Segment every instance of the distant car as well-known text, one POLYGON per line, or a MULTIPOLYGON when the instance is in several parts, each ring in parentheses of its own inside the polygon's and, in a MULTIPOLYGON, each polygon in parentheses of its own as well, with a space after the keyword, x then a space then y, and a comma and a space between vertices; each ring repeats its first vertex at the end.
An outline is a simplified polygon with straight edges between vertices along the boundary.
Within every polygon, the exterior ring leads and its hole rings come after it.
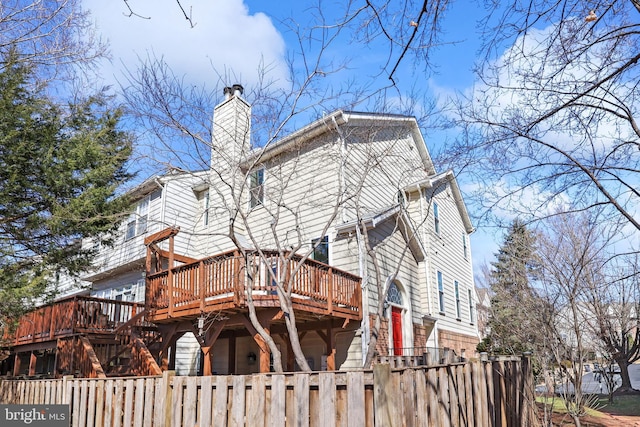
POLYGON ((542 394, 547 393, 548 390, 546 385, 542 384, 535 386, 535 392, 538 393, 542 394))

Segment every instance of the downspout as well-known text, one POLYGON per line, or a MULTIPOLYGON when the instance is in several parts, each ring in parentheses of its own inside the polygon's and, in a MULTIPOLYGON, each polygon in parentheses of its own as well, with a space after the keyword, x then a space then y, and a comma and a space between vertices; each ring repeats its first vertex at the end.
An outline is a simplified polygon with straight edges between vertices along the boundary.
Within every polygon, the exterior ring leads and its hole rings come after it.
POLYGON ((362 331, 361 335, 362 365, 364 367, 370 342, 370 330, 369 307, 368 270, 366 267, 366 250, 362 236, 359 223, 357 221, 355 229, 358 247, 359 269, 360 275, 362 278, 362 331))

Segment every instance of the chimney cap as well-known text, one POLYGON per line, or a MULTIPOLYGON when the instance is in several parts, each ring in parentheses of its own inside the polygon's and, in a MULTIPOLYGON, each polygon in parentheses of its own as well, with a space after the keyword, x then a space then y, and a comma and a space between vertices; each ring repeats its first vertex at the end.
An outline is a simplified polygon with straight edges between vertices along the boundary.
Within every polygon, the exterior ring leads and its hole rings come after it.
POLYGON ((244 89, 242 85, 238 84, 234 84, 232 87, 233 91, 236 92, 236 91, 239 92, 239 95, 242 95, 244 91, 244 89))

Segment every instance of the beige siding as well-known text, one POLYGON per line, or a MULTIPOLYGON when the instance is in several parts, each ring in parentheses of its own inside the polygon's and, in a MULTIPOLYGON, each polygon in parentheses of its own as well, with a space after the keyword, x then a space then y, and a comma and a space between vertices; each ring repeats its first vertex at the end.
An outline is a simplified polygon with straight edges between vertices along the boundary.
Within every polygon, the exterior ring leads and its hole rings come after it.
POLYGON ((465 229, 460 214, 452 196, 450 185, 446 184, 426 193, 424 205, 428 212, 428 218, 424 225, 426 238, 425 247, 427 248, 430 268, 429 279, 432 284, 431 289, 431 298, 432 306, 427 308, 428 312, 438 319, 437 328, 469 335, 477 336, 477 330, 476 325, 470 323, 469 312, 468 289, 473 289, 474 284, 473 280, 469 241, 467 236, 467 255, 465 259, 462 237, 465 229), (437 271, 441 271, 443 275, 445 306, 444 314, 439 312, 438 302, 437 271), (455 280, 459 282, 459 296, 461 307, 460 319, 457 318, 454 285, 455 280), (436 234, 434 221, 433 202, 438 204, 440 227, 440 232, 436 234))

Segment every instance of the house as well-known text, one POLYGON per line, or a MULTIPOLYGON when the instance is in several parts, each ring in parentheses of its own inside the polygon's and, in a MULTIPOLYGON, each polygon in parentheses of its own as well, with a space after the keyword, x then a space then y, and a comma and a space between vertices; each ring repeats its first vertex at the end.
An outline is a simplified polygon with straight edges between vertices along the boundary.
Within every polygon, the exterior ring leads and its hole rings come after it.
MULTIPOLYGON (((251 142, 251 107, 244 99, 241 85, 225 88, 223 101, 214 109, 211 169, 193 173, 180 171, 148 180, 137 189, 138 202, 132 216, 121 228, 123 238, 112 248, 102 248, 94 270, 82 278, 91 283, 90 301, 137 304, 118 311, 119 319, 101 309, 116 334, 125 332, 135 338, 115 352, 137 367, 134 373, 171 369, 208 374, 243 374, 271 370, 281 357, 283 370, 296 370, 304 363, 312 370, 361 369, 371 347, 375 355, 415 356, 439 348, 450 348, 458 354, 472 354, 478 342, 475 293, 469 237, 473 230, 453 171, 436 172, 415 119, 408 116, 340 111, 328 114, 280 140, 257 147, 251 142)), ((13 346, 16 360, 28 361, 32 373, 38 359, 33 342, 13 346)), ((95 344, 83 342, 91 366, 120 365, 118 357, 90 356, 95 344)))

